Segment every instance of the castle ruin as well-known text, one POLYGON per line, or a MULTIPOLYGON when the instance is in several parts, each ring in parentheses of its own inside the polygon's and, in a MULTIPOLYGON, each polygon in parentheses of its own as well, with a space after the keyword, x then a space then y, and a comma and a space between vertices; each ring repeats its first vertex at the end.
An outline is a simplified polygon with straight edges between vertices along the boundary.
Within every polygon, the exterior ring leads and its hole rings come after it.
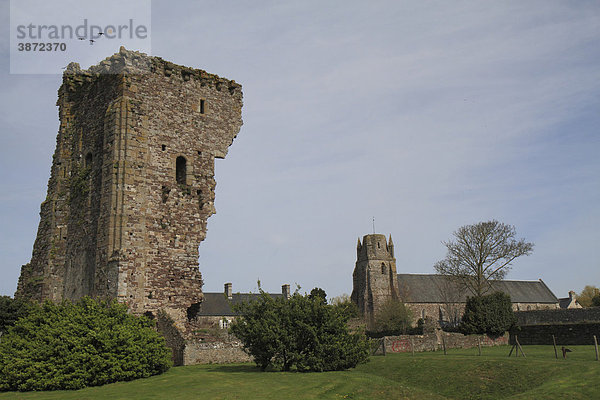
POLYGON ((132 312, 156 317, 160 309, 167 313, 183 337, 189 336, 193 311, 202 300, 202 280, 198 262, 198 247, 205 238, 207 220, 215 211, 214 159, 225 157, 242 124, 242 93, 240 84, 200 70, 176 65, 160 58, 122 49, 118 53, 85 70, 72 62, 65 70, 58 97, 60 123, 46 199, 41 205, 40 220, 31 261, 22 267, 15 296, 43 300, 77 299, 83 296, 114 299, 127 304, 132 312))

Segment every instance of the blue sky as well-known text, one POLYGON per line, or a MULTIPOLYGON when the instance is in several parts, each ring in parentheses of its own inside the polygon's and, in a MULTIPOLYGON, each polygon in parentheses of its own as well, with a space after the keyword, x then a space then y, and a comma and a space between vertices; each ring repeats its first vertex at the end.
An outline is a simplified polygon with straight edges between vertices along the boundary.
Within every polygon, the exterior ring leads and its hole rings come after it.
MULTIPOLYGON (((398 273, 433 273, 433 264, 445 256, 444 242, 462 225, 494 219, 516 226, 517 235, 535 243, 534 254, 516 260, 508 279, 543 280, 561 298, 571 289, 579 291, 587 284, 600 284, 600 3, 593 1, 422 2, 418 1, 251 1, 152 1, 151 53, 179 64, 200 68, 242 83, 244 95, 244 124, 226 159, 216 161, 216 214, 209 219, 207 238, 200 246, 200 267, 207 291, 222 291, 224 281, 233 283, 234 291, 256 291, 257 278, 268 291, 279 291, 281 283, 299 284, 304 291, 320 285, 330 296, 351 292, 356 240, 372 231, 372 216, 378 233, 391 234, 396 246, 398 273)), ((58 125, 56 101, 61 75, 9 75, 9 2, 3 0, 0 9, 3 25, 0 46, 0 118, 3 145, 0 149, 0 212, 1 295, 14 293, 20 266, 29 261, 39 219, 39 204, 44 200, 58 125)), ((119 43, 113 46, 79 61, 84 68, 118 51, 119 43)))

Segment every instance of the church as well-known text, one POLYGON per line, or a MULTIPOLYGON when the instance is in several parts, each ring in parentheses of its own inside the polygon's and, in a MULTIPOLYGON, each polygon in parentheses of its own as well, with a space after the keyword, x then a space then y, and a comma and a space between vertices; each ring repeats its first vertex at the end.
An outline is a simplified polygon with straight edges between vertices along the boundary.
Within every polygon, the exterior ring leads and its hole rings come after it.
MULTIPOLYGON (((412 312, 414 324, 419 319, 428 317, 438 322, 440 326, 456 325, 462 316, 468 293, 446 276, 434 274, 397 274, 393 242, 390 234, 389 241, 383 234, 369 234, 358 240, 357 249, 357 259, 353 275, 353 288, 351 299, 358 307, 360 314, 369 324, 373 323, 375 314, 384 303, 390 300, 399 300, 405 303, 412 312)), ((515 311, 546 309, 560 309, 559 300, 541 279, 534 281, 525 281, 503 280, 493 281, 491 292, 500 291, 510 295, 515 311)))

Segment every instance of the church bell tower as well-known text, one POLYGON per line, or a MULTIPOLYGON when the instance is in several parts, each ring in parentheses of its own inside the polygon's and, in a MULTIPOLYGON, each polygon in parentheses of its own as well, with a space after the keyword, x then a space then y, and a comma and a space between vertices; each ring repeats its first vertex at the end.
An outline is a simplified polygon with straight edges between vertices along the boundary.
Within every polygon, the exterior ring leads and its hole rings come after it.
POLYGON ((357 250, 357 259, 353 275, 353 288, 351 299, 358 307, 360 315, 362 315, 369 325, 373 323, 375 315, 379 309, 386 301, 399 299, 396 266, 394 255, 394 247, 391 236, 388 241, 383 234, 370 234, 364 236, 362 242, 358 239, 357 250))

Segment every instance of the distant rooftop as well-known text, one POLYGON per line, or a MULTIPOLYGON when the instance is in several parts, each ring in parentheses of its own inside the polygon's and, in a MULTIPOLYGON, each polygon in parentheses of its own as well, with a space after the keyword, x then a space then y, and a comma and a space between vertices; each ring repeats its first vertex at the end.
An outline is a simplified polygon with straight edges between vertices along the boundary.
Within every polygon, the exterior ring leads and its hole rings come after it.
MULTIPOLYGON (((245 302, 249 302, 260 299, 261 293, 233 293, 231 282, 224 285, 224 291, 215 293, 204 293, 204 299, 200 305, 196 316, 232 316, 239 315, 232 310, 232 306, 245 302)), ((266 293, 270 296, 275 299, 277 298, 290 297, 289 284, 283 284, 281 293, 266 293)))
MULTIPOLYGON (((204 299, 200 305, 200 307, 197 316, 234 316, 238 314, 233 311, 231 307, 232 305, 239 304, 243 302, 248 302, 259 299, 260 294, 248 293, 241 293, 233 294, 230 300, 225 293, 204 293, 204 299)), ((283 294, 268 294, 274 298, 279 298, 283 297, 283 294)))
MULTIPOLYGON (((397 277, 400 294, 410 303, 433 303, 456 302, 466 302, 466 296, 472 295, 466 290, 458 288, 455 282, 451 281, 447 276, 434 274, 398 274, 397 277)), ((541 279, 538 281, 514 281, 506 280, 492 281, 492 287, 489 293, 500 291, 509 295, 512 302, 521 303, 558 303, 558 299, 541 279)))

